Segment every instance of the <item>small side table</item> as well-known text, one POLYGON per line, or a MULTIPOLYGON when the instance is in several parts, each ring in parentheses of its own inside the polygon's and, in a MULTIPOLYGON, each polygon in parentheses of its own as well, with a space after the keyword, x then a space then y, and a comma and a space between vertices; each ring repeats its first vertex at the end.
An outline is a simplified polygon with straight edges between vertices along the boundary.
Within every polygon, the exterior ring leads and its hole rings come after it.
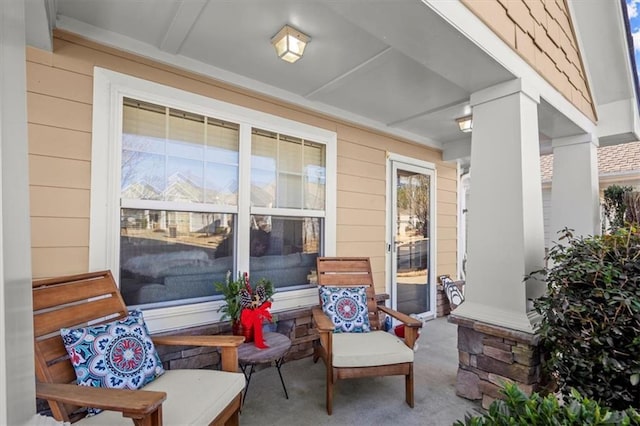
POLYGON ((246 379, 246 386, 243 398, 243 405, 247 394, 252 374, 254 373, 254 365, 275 362, 276 367, 287 399, 288 399, 288 394, 281 372, 281 367, 284 361, 284 356, 291 346, 291 340, 285 335, 273 332, 266 332, 263 334, 265 343, 270 347, 263 349, 255 347, 254 342, 244 343, 238 347, 238 361, 246 379), (250 370, 248 374, 246 370, 250 365, 250 370))

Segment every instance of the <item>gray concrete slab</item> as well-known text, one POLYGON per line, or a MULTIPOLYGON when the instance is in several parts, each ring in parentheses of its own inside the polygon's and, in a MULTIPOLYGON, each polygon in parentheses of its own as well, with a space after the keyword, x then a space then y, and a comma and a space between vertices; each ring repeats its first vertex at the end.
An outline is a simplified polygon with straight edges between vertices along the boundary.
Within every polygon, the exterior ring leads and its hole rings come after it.
POLYGON ((241 425, 292 425, 423 425, 451 425, 454 421, 463 419, 466 413, 478 413, 479 404, 457 397, 454 389, 458 363, 457 350, 457 326, 447 322, 446 317, 426 322, 420 338, 414 361, 415 395, 415 406, 412 410, 404 401, 404 377, 398 376, 342 380, 335 386, 333 415, 328 417, 325 407, 325 369, 321 360, 315 365, 310 358, 285 363, 281 368, 289 395, 287 401, 275 368, 266 368, 254 373, 240 419, 241 425))

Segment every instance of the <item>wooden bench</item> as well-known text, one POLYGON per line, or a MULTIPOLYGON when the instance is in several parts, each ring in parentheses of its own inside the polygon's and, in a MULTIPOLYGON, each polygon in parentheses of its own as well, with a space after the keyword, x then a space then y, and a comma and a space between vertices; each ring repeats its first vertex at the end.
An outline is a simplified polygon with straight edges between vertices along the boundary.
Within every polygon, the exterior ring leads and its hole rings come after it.
POLYGON ((220 347, 223 371, 203 370, 169 370, 140 390, 129 390, 97 388, 76 385, 76 377, 59 332, 60 328, 72 328, 109 322, 124 318, 128 315, 128 311, 109 270, 57 278, 33 281, 33 299, 35 346, 36 396, 47 400, 56 420, 87 425, 117 425, 121 424, 150 425, 204 424, 215 425, 237 425, 245 381, 244 375, 238 371, 238 347, 244 340, 243 336, 170 336, 152 337, 155 345, 207 346, 220 347), (95 416, 87 416, 83 407, 92 407, 107 410, 95 416))

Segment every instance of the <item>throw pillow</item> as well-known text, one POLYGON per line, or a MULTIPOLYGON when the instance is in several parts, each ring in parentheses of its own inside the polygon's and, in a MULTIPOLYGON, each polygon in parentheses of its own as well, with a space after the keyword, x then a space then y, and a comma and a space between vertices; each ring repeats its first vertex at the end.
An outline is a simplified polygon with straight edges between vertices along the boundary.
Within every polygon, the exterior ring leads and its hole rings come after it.
POLYGON ((443 289, 449 301, 452 310, 464 302, 464 296, 458 287, 452 279, 448 276, 444 275, 439 277, 443 287, 443 289))
MULTIPOLYGON (((100 387, 138 390, 165 372, 150 336, 141 311, 137 310, 131 312, 123 319, 100 325, 71 329, 61 329, 61 336, 75 370, 78 385, 100 387)), ((102 410, 89 408, 89 414, 96 414, 102 410)))
POLYGON ((334 332, 369 332, 370 328, 367 305, 366 291, 365 287, 351 287, 353 288, 320 286, 319 289, 323 311, 330 317, 335 327, 334 332))

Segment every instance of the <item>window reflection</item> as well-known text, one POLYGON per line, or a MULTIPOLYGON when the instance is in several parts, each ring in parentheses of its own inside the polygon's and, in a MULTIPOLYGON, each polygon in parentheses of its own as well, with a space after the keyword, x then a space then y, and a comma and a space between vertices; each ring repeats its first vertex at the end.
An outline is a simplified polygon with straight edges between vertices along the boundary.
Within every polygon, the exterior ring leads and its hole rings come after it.
POLYGON ((127 305, 146 305, 185 299, 209 298, 216 294, 213 282, 224 281, 227 271, 233 271, 234 245, 229 243, 229 236, 233 234, 233 225, 236 215, 229 214, 131 209, 121 209, 120 280, 121 292, 127 305))
POLYGON ((254 206, 283 208, 323 210, 325 201, 325 184, 326 162, 325 146, 320 144, 298 138, 254 128, 252 132, 252 163, 251 176, 252 188, 251 201, 254 206))
POLYGON ((239 154, 239 125, 192 113, 125 98, 123 107, 122 164, 121 190, 124 199, 158 200, 189 203, 208 203, 228 205, 237 205, 239 154))
POLYGON ((316 260, 320 249, 320 239, 322 222, 320 218, 260 216, 254 215, 252 217, 250 269, 250 273, 256 280, 263 277, 270 280, 276 288, 294 287, 308 284, 310 271, 315 269, 316 260))

